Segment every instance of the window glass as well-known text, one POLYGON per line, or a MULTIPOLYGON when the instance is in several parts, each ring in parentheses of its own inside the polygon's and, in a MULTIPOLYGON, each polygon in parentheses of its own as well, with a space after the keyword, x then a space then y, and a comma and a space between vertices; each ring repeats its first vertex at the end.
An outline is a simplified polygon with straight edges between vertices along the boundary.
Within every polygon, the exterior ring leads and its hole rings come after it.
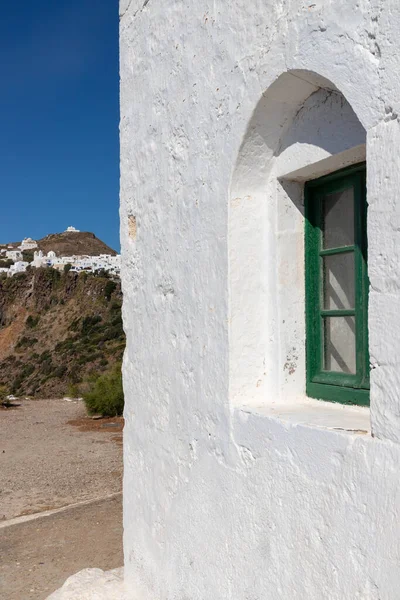
POLYGON ((325 256, 322 258, 323 264, 324 305, 325 310, 340 309, 350 309, 355 307, 355 283, 354 252, 348 253, 344 253, 325 256))
POLYGON ((326 195, 323 199, 323 221, 324 225, 323 244, 326 249, 331 248, 347 246, 354 244, 354 192, 352 187, 339 192, 326 195))
POLYGON ((338 372, 356 374, 356 345, 355 322, 355 317, 326 317, 324 320, 324 367, 326 371, 338 372))

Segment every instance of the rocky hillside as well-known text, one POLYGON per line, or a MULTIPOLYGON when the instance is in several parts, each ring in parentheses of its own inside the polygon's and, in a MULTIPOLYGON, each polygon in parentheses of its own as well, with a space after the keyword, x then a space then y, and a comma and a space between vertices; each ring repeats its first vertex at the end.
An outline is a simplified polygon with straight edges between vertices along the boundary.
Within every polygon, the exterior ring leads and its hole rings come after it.
POLYGON ((86 273, 60 273, 53 269, 32 269, 9 278, 0 275, 0 385, 5 385, 11 394, 44 398, 59 397, 71 391, 71 387, 81 383, 110 369, 116 362, 121 360, 125 344, 121 315, 122 297, 120 283, 104 277, 86 273))
MULTIPOLYGON (((38 249, 43 251, 44 255, 53 250, 57 256, 83 255, 96 256, 102 254, 117 255, 116 251, 112 249, 90 232, 62 232, 64 233, 51 234, 37 241, 38 249)), ((20 242, 15 242, 10 245, 16 248, 22 243, 20 242)), ((2 245, 6 247, 9 245, 2 245)))

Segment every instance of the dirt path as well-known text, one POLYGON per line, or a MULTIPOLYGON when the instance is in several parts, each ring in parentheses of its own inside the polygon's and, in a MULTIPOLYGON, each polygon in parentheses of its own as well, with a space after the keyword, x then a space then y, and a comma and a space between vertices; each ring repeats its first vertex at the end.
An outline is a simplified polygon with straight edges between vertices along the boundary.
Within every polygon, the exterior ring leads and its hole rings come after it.
POLYGON ((35 401, 23 401, 23 405, 17 409, 0 410, 0 520, 68 505, 83 500, 102 498, 121 490, 122 462, 122 421, 117 419, 95 421, 85 418, 83 402, 68 402, 64 400, 39 400, 35 401))
POLYGON ((95 502, 78 507, 66 509, 52 516, 41 516, 30 521, 0 528, 0 599, 5 600, 43 600, 52 592, 60 587, 69 576, 85 568, 96 567, 107 570, 122 566, 123 562, 122 547, 122 495, 113 498, 95 502))

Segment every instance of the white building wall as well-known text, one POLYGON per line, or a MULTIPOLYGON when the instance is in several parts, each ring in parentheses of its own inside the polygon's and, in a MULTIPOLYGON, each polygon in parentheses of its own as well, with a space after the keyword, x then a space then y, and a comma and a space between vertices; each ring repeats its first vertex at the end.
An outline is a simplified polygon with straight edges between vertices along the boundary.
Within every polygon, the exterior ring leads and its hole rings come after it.
POLYGON ((237 600, 270 599, 394 600, 400 587, 400 406, 399 263, 398 224, 400 79, 397 58, 400 48, 400 11, 396 0, 323 0, 313 3, 277 1, 145 2, 121 0, 121 232, 123 255, 124 320, 127 337, 124 371, 126 402, 124 445, 124 539, 126 584, 143 599, 237 600), (362 159, 366 151, 368 175, 368 222, 370 297, 371 410, 333 405, 304 399, 304 350, 301 188, 305 179, 362 159), (283 368, 295 332, 296 368, 291 375, 283 368))
POLYGON ((15 261, 22 260, 23 256, 21 251, 17 250, 13 250, 15 251, 7 251, 6 254, 6 258, 10 259, 15 261))
POLYGON ((36 249, 37 247, 37 242, 34 240, 30 238, 26 238, 20 243, 22 244, 18 247, 21 251, 26 250, 36 249))
POLYGON ((27 268, 29 265, 29 263, 25 261, 18 261, 9 267, 8 272, 8 276, 12 276, 17 273, 25 272, 27 268))

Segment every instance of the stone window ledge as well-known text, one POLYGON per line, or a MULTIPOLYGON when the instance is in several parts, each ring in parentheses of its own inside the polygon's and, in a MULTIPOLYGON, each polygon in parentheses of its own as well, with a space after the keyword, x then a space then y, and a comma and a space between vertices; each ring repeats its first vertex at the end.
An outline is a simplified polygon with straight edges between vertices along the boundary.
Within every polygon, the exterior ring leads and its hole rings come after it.
POLYGON ((370 409, 367 407, 348 405, 326 402, 307 398, 303 398, 295 402, 288 403, 282 402, 272 402, 267 405, 259 406, 254 405, 236 406, 235 409, 245 413, 271 418, 292 425, 299 425, 353 434, 358 434, 362 435, 371 434, 370 409))

